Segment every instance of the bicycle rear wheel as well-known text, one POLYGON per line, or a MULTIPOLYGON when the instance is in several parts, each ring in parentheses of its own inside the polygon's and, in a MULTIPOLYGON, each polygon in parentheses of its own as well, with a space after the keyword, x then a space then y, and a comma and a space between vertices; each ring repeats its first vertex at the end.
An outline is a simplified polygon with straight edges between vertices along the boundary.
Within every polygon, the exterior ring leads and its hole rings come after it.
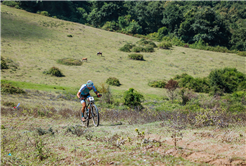
POLYGON ((87 108, 85 108, 84 117, 86 120, 84 121, 82 121, 82 112, 80 109, 80 113, 79 116, 80 114, 80 119, 82 123, 82 125, 88 127, 89 125, 89 119, 87 114, 86 111, 87 108))
POLYGON ((92 105, 91 114, 94 126, 97 126, 95 127, 99 126, 99 122, 100 118, 99 117, 99 113, 97 108, 95 104, 92 105))

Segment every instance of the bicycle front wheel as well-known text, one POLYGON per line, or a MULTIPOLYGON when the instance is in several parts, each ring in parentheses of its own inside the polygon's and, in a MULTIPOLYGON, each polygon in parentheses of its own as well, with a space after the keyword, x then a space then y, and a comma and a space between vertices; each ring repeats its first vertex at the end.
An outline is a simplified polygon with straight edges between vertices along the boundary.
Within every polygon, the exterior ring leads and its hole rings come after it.
POLYGON ((99 119, 99 113, 97 108, 95 104, 93 104, 92 107, 91 111, 92 119, 95 127, 96 125, 96 127, 99 126, 99 121, 100 117, 99 119))

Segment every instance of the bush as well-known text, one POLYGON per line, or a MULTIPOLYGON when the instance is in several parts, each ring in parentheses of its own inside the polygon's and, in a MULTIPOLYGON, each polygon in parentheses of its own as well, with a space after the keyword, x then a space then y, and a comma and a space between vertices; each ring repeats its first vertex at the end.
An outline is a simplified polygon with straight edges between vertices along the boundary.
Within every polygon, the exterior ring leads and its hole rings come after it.
POLYGON ((143 55, 141 54, 130 54, 127 56, 131 59, 136 60, 144 60, 143 55))
MULTIPOLYGON (((8 66, 5 61, 3 57, 1 57, 1 69, 8 69, 8 66)), ((4 0, 4 2, 5 2, 5 1, 4 0)))
POLYGON ((70 65, 79 66, 83 63, 79 60, 70 58, 65 58, 57 60, 57 64, 58 63, 66 65, 70 65))
POLYGON ((144 98, 143 95, 137 92, 136 91, 135 93, 133 88, 130 88, 129 90, 124 93, 124 105, 126 105, 130 107, 134 107, 138 106, 138 107, 142 108, 141 102, 144 98))
POLYGON ((119 49, 120 51, 127 52, 132 52, 129 50, 133 48, 132 47, 136 46, 135 45, 130 43, 126 43, 124 46, 119 49))
POLYGON ((135 46, 137 47, 133 47, 132 51, 135 52, 145 52, 145 49, 143 47, 135 46))
POLYGON ((242 56, 246 57, 246 51, 242 52, 240 52, 236 54, 242 56))
POLYGON ((67 35, 67 37, 73 37, 73 35, 67 35))
POLYGON ((49 16, 49 13, 46 11, 41 11, 40 14, 45 16, 49 16))
POLYGON ((137 44, 142 45, 150 45, 155 48, 156 47, 157 47, 155 43, 151 41, 147 41, 146 39, 142 38, 141 40, 137 42, 137 44))
POLYGON ((220 92, 231 93, 235 91, 240 87, 246 87, 246 75, 236 70, 238 69, 235 68, 226 68, 222 69, 216 69, 210 72, 209 77, 208 75, 210 87, 212 87, 212 92, 215 94, 218 92, 216 91, 220 92))
POLYGON ((165 87, 167 90, 167 91, 169 98, 172 100, 172 104, 174 99, 175 99, 176 95, 175 91, 178 87, 178 82, 172 79, 170 80, 169 80, 165 86, 165 87))
POLYGON ((6 83, 5 83, 1 85, 1 92, 3 92, 13 94, 22 94, 26 93, 24 90, 17 87, 17 88, 10 84, 6 83))
POLYGON ((11 1, 4 1, 1 3, 7 6, 14 7, 17 5, 19 5, 19 2, 11 1))
POLYGON ((121 85, 119 79, 118 79, 114 77, 110 77, 106 80, 106 84, 107 83, 110 85, 116 86, 120 86, 121 85))
POLYGON ((46 71, 45 74, 50 74, 57 77, 64 77, 64 76, 60 70, 59 68, 53 67, 51 68, 50 69, 47 73, 46 71))
POLYGON ((144 50, 143 52, 154 52, 154 47, 151 45, 147 45, 144 50))
POLYGON ((165 42, 165 41, 161 43, 157 46, 160 48, 164 49, 168 49, 173 46, 172 45, 170 42, 165 42))
POLYGON ((103 30, 114 31, 118 29, 119 29, 119 27, 118 22, 117 24, 114 20, 113 22, 107 21, 103 26, 102 28, 103 30))
POLYGON ((185 88, 192 89, 196 92, 203 92, 208 93, 210 89, 209 81, 208 78, 204 77, 206 78, 194 78, 191 76, 185 73, 181 74, 183 75, 177 75, 173 78, 178 81, 179 87, 183 87, 185 88))
POLYGON ((165 88, 166 82, 163 80, 159 80, 161 81, 152 81, 147 84, 151 87, 160 88, 165 88))

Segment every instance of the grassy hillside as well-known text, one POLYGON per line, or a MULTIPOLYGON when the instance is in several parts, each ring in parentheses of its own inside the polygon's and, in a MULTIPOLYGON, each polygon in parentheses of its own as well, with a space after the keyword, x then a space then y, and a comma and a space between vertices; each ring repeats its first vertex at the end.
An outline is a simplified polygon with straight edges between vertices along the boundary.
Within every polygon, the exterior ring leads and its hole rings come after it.
POLYGON ((207 76, 212 69, 226 67, 235 67, 241 72, 246 73, 245 68, 245 58, 234 54, 205 51, 198 50, 180 47, 174 47, 169 50, 156 49, 154 53, 143 53, 145 61, 136 61, 128 59, 128 53, 117 50, 127 42, 135 43, 141 39, 117 33, 102 30, 75 23, 64 21, 57 19, 36 14, 29 13, 25 11, 1 5, 1 56, 13 60, 19 67, 15 70, 10 69, 2 71, 1 79, 26 82, 40 84, 78 88, 89 79, 93 80, 97 84, 105 81, 109 77, 117 77, 122 85, 119 87, 113 87, 114 90, 127 90, 131 87, 145 94, 160 94, 165 92, 163 90, 152 88, 147 85, 149 81, 164 79, 169 79, 177 74, 181 74, 185 72, 193 76, 198 77, 207 76), (83 62, 82 66, 68 66, 56 63, 57 59, 68 58, 81 59, 85 57, 88 57, 88 62, 83 62), (53 66, 58 67, 63 73, 65 77, 58 78, 43 74, 43 71, 47 70, 53 66), (103 52, 103 56, 96 56, 97 51, 103 52), (74 37, 66 37, 71 34, 74 37))

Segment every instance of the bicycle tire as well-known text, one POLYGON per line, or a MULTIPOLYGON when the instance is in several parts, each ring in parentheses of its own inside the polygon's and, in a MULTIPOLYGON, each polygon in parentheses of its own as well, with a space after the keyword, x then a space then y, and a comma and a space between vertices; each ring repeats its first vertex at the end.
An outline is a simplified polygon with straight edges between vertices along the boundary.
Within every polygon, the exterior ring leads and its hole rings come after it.
MULTIPOLYGON (((84 126, 88 127, 89 125, 89 118, 87 118, 88 116, 85 110, 84 117, 86 120, 84 121, 82 121, 82 112, 80 109, 79 113, 80 112, 79 116, 81 117, 79 117, 83 125, 84 126)), ((87 109, 86 107, 85 109, 87 109)))
POLYGON ((100 118, 98 110, 95 104, 92 105, 91 113, 92 115, 91 114, 93 122, 93 123, 95 127, 99 126, 100 118))

